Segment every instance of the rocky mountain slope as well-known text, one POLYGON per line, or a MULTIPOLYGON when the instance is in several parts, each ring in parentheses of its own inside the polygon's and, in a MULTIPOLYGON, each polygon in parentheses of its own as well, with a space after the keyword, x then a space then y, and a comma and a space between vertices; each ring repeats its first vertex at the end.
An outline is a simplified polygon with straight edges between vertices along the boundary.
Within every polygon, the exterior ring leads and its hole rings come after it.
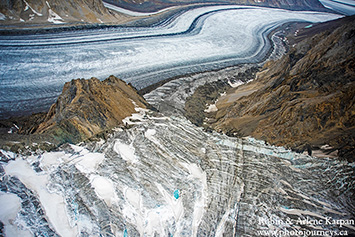
POLYGON ((87 80, 81 79, 73 80, 65 84, 62 92, 55 104, 53 104, 42 123, 37 127, 32 129, 32 133, 40 134, 45 133, 50 134, 58 140, 62 142, 68 142, 75 143, 80 141, 93 135, 121 124, 124 118, 136 112, 135 107, 146 108, 148 105, 142 97, 137 94, 135 89, 121 80, 113 76, 111 76, 103 81, 93 78, 87 80))
MULTIPOLYGON (((37 26, 61 24, 86 23, 124 23, 132 20, 132 17, 106 8, 101 0, 71 0, 67 1, 51 0, 0 0, 0 25, 37 26)), ((299 1, 293 0, 218 0, 207 1, 195 0, 190 1, 180 0, 156 0, 152 1, 140 0, 105 0, 104 2, 110 3, 115 5, 121 7, 137 11, 148 12, 154 11, 173 6, 199 3, 208 4, 229 4, 252 5, 281 8, 296 10, 306 10, 329 11, 317 0, 303 0, 299 1)))
MULTIPOLYGON (((123 81, 113 76, 111 76, 103 81, 93 78, 88 80, 82 79, 78 79, 65 83, 62 93, 51 107, 48 113, 41 113, 23 117, 5 120, 0 122, 0 126, 8 129, 5 131, 1 130, 1 137, 0 142, 6 150, 10 148, 14 150, 21 149, 22 146, 33 145, 33 142, 38 143, 49 141, 55 146, 59 145, 66 142, 73 143, 77 143, 90 137, 96 135, 123 124, 123 119, 137 112, 138 108, 145 108, 150 107, 146 101, 137 92, 132 86, 128 85, 123 81), (10 133, 7 132, 14 123, 10 133), (14 147, 13 143, 18 144, 14 147)), ((41 144, 42 149, 47 149, 41 144)))
POLYGON ((257 79, 253 81, 236 88, 232 88, 226 96, 219 98, 217 105, 218 111, 210 114, 210 125, 216 130, 231 134, 244 136, 248 135, 265 140, 272 144, 288 146, 298 150, 311 150, 328 144, 333 148, 328 151, 338 150, 338 156, 354 161, 355 133, 355 52, 354 48, 355 42, 355 17, 348 17, 340 20, 324 24, 308 29, 304 29, 299 33, 303 40, 298 43, 293 39, 294 44, 287 55, 275 62, 268 62, 257 75, 257 79), (323 29, 328 29, 319 33, 323 29))
POLYGON ((254 5, 258 6, 282 8, 296 10, 317 10, 324 11, 326 10, 321 3, 317 0, 212 0, 208 1, 196 0, 189 1, 185 0, 155 0, 151 1, 145 0, 104 0, 106 2, 130 9, 140 11, 153 11, 168 7, 177 5, 181 5, 195 3, 203 3, 226 4, 254 5))
POLYGON ((92 23, 115 22, 124 20, 123 14, 113 12, 104 7, 102 0, 71 0, 67 1, 53 0, 0 0, 0 24, 14 24, 18 23, 25 24, 57 24, 81 22, 92 23))

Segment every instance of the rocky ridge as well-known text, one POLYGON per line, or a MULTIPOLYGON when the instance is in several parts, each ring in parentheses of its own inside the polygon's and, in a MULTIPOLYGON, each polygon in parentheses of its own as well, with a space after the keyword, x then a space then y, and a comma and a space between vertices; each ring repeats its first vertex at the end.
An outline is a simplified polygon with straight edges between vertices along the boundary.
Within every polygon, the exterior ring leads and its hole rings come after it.
POLYGON ((52 105, 43 122, 36 128, 32 128, 32 133, 42 134, 43 133, 50 133, 61 141, 75 143, 123 123, 122 120, 126 117, 136 112, 135 107, 146 108, 148 105, 142 97, 138 95, 135 89, 121 80, 113 76, 111 76, 102 82, 96 78, 92 78, 88 80, 82 79, 78 79, 67 82, 64 86, 62 94, 58 98, 55 104, 52 105))
POLYGON ((320 33, 310 29, 309 32, 317 33, 305 38, 303 33, 303 40, 291 47, 289 53, 279 60, 266 63, 263 68, 257 75, 257 79, 252 82, 243 85, 235 89, 231 89, 226 96, 219 98, 217 105, 218 111, 210 114, 210 126, 218 131, 232 135, 245 136, 249 135, 276 145, 290 147, 299 151, 313 150, 328 144, 328 152, 338 151, 338 156, 352 160, 355 156, 354 152, 355 142, 355 109, 354 105, 355 93, 355 52, 354 48, 355 42, 355 17, 347 17, 334 22, 328 23, 318 28, 324 29, 329 24, 329 29, 320 33))
MULTIPOLYGON (((98 135, 120 125, 124 125, 122 120, 127 117, 137 112, 138 108, 146 108, 150 107, 146 101, 137 92, 132 86, 113 76, 111 76, 103 81, 93 78, 88 80, 82 79, 78 79, 65 83, 62 93, 47 113, 34 114, 34 115, 21 118, 16 118, 1 122, 2 127, 8 127, 9 124, 16 124, 17 129, 12 128, 14 131, 10 134, 5 133, 1 143, 5 149, 6 145, 14 150, 22 147, 20 146, 13 147, 8 141, 15 140, 15 144, 33 145, 33 143, 42 143, 45 141, 49 141, 55 146, 65 143, 77 143, 96 135, 98 135)), ((41 149, 47 149, 43 145, 41 149)))
POLYGON ((11 1, 0 0, 0 25, 17 24, 33 25, 40 24, 51 24, 78 23, 103 23, 123 21, 125 18, 123 14, 111 11, 106 8, 101 0, 94 0, 90 1, 86 0, 71 0, 67 1, 51 0, 9 0, 11 1))
POLYGON ((247 5, 280 8, 294 10, 302 10, 331 11, 326 8, 317 0, 301 0, 303 1, 289 0, 284 1, 276 0, 216 0, 207 2, 199 0, 188 1, 182 0, 157 1, 135 0, 94 0, 90 1, 86 0, 72 0, 68 1, 50 0, 0 0, 0 24, 8 28, 23 28, 24 26, 34 28, 69 25, 96 24, 122 24, 145 25, 149 22, 162 19, 158 17, 151 17, 143 18, 130 16, 105 7, 104 2, 110 3, 119 7, 130 9, 134 11, 145 12, 151 12, 174 6, 194 6, 210 4, 216 5, 227 4, 247 5))

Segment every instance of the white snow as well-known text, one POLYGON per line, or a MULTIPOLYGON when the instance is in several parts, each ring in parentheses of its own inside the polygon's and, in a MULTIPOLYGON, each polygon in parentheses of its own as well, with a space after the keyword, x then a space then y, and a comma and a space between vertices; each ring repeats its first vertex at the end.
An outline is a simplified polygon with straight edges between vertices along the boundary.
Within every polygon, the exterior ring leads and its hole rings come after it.
POLYGON ((97 175, 91 175, 90 178, 91 185, 94 187, 95 192, 98 196, 99 198, 103 199, 108 206, 111 207, 113 203, 115 203, 117 199, 117 197, 114 186, 112 181, 105 177, 104 177, 97 175))
POLYGON ((29 7, 31 9, 33 13, 34 13, 38 16, 42 16, 42 14, 33 9, 27 2, 26 0, 22 0, 25 2, 26 6, 25 10, 26 8, 26 11, 29 7))
POLYGON ((237 81, 233 83, 230 81, 228 81, 229 85, 234 88, 235 88, 239 86, 244 84, 245 83, 241 81, 237 81))
POLYGON ((4 167, 7 175, 10 175, 18 177, 22 183, 23 183, 30 189, 37 193, 40 202, 47 216, 49 221, 53 226, 57 233, 63 236, 78 236, 78 231, 76 227, 72 227, 70 226, 63 197, 55 193, 50 193, 47 188, 48 180, 48 175, 41 173, 40 174, 36 173, 26 161, 21 159, 16 159, 15 161, 11 161, 4 167))
POLYGON ((65 23, 63 19, 56 13, 51 9, 50 5, 47 0, 46 3, 48 7, 48 15, 49 13, 47 21, 55 24, 61 24, 65 23))
POLYGON ((135 111, 138 113, 133 113, 132 115, 127 117, 122 120, 123 124, 133 125, 136 124, 140 124, 146 119, 144 118, 146 114, 149 110, 147 109, 142 108, 138 107, 138 106, 132 99, 131 101, 132 103, 135 107, 135 111))
POLYGON ((135 225, 141 236, 154 236, 155 233, 164 236, 168 234, 166 231, 166 223, 174 218, 174 216, 170 205, 161 205, 155 208, 149 209, 144 207, 143 202, 143 198, 140 191, 129 187, 124 187, 123 191, 126 203, 125 204, 122 211, 125 217, 127 217, 133 225, 135 225))
MULTIPOLYGON (((160 143, 159 138, 158 140, 155 136, 157 132, 155 129, 147 129, 147 130, 144 135, 145 135, 146 138, 152 142, 158 147, 163 150, 165 149, 163 144, 160 143)), ((162 126, 164 126, 163 124, 162 126)))
POLYGON ((184 198, 181 196, 177 199, 174 197, 172 193, 171 194, 164 189, 161 184, 155 182, 156 187, 157 187, 161 194, 164 200, 168 205, 170 207, 173 214, 176 222, 180 222, 178 221, 183 217, 184 209, 182 200, 184 198))
POLYGON ((65 23, 63 19, 56 13, 52 10, 50 9, 48 10, 49 12, 48 20, 46 21, 56 24, 61 24, 65 23))
POLYGON ((145 133, 145 137, 151 140, 155 139, 154 138, 153 136, 156 134, 156 130, 154 129, 148 129, 145 133))
MULTIPOLYGON (((64 152, 45 152, 42 156, 42 158, 40 163, 40 167, 43 171, 48 172, 53 170, 56 169, 66 155, 64 152)), ((68 157, 67 159, 69 159, 68 157)))
POLYGON ((126 205, 124 205, 122 212, 131 222, 133 224, 136 226, 141 236, 143 236, 144 230, 144 223, 149 220, 145 220, 144 215, 145 210, 142 207, 142 199, 141 195, 138 191, 133 189, 129 187, 125 187, 123 190, 124 196, 125 194, 126 205))
POLYGON ((199 225, 202 220, 208 200, 207 177, 205 172, 199 167, 195 164, 191 163, 191 164, 181 162, 180 164, 189 171, 191 177, 190 178, 198 179, 201 184, 202 188, 201 192, 201 196, 195 201, 193 217, 193 221, 192 225, 193 229, 193 236, 197 236, 197 232, 198 228, 199 225))
POLYGON ((20 211, 21 207, 21 201, 19 197, 17 195, 13 194, 0 192, 0 219, 3 224, 4 224, 5 228, 5 236, 19 236, 23 237, 32 236, 32 235, 29 231, 20 229, 16 224, 17 213, 20 211))
POLYGON ((97 169, 101 162, 105 159, 104 154, 100 153, 94 153, 90 152, 85 149, 81 152, 81 156, 79 156, 72 161, 73 162, 75 162, 75 167, 83 173, 88 173, 86 174, 93 173, 97 170, 97 169))
POLYGON ((135 148, 134 150, 133 144, 128 145, 117 140, 115 143, 114 147, 114 151, 118 153, 122 158, 123 159, 129 162, 133 163, 137 162, 137 158, 134 153, 135 153, 135 148))
POLYGON ((35 15, 36 14, 29 14, 29 19, 27 20, 32 21, 34 19, 35 15))
MULTIPOLYGON (((5 167, 6 174, 16 176, 30 189, 37 193, 40 202, 44 209, 50 223, 53 225, 56 232, 63 236, 76 236, 81 225, 78 225, 74 227, 71 226, 67 215, 66 205, 63 197, 55 193, 51 193, 47 188, 49 176, 59 165, 63 163, 74 164, 77 169, 81 172, 88 175, 96 172, 98 165, 105 159, 104 154, 90 152, 86 149, 82 147, 74 145, 70 145, 77 154, 73 155, 69 153, 61 152, 45 152, 42 156, 40 166, 44 172, 36 173, 28 163, 35 161, 36 157, 31 156, 24 160, 18 158, 14 161, 10 161, 5 167)), ((110 206, 116 197, 114 194, 113 188, 109 180, 96 176, 91 175, 90 177, 94 188, 99 197, 101 198, 110 206), (109 198, 112 196, 112 200, 109 198)), ((13 156, 10 152, 7 156, 11 157, 13 156)))
POLYGON ((40 166, 42 170, 50 172, 57 168, 59 164, 63 163, 74 164, 77 169, 82 173, 87 174, 94 173, 105 158, 104 153, 89 152, 86 148, 79 146, 75 145, 71 145, 70 144, 71 148, 78 154, 74 155, 62 151, 58 152, 45 152, 42 156, 40 166))
POLYGON ((216 105, 217 104, 212 104, 208 105, 208 108, 204 110, 204 112, 209 113, 218 111, 218 109, 216 105))
POLYGON ((142 207, 142 198, 140 192, 131 188, 127 187, 124 192, 126 199, 135 209, 141 209, 142 207))
POLYGON ((6 20, 6 16, 0 12, 0 20, 6 20))
POLYGON ((148 210, 146 212, 146 217, 147 223, 144 229, 144 233, 148 236, 154 236, 154 233, 160 234, 162 236, 168 236, 168 234, 165 230, 167 221, 174 217, 173 216, 170 209, 165 206, 162 206, 157 208, 148 210))
POLYGON ((16 158, 17 155, 14 153, 10 151, 1 150, 0 148, 1 153, 10 159, 12 159, 16 158))

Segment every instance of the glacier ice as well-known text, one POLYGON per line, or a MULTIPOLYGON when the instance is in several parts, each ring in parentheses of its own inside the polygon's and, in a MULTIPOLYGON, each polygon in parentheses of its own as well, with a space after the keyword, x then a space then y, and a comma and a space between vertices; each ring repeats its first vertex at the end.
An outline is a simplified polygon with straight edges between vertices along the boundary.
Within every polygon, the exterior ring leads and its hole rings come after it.
POLYGON ((2 81, 0 85, 0 105, 3 109, 0 113, 1 118, 19 113, 38 112, 48 109, 60 93, 65 82, 72 79, 96 77, 102 79, 114 75, 132 84, 139 89, 145 87, 161 80, 176 76, 199 72, 219 69, 242 63, 255 63, 263 61, 271 46, 270 41, 266 38, 269 32, 286 22, 298 21, 320 22, 342 17, 334 14, 313 12, 295 12, 284 10, 242 6, 208 6, 189 10, 172 17, 168 24, 160 24, 149 27, 115 27, 100 29, 62 32, 58 33, 10 36, 0 36, 0 72, 2 76, 2 81))
MULTIPOLYGON (((19 199, 23 202, 20 190, 33 190, 39 206, 48 223, 48 231, 41 225, 36 226, 23 222, 22 226, 33 233, 47 232, 52 231, 59 234, 69 230, 80 235, 94 235, 117 236, 122 235, 135 236, 172 235, 176 236, 235 235, 253 235, 259 230, 270 228, 277 230, 291 229, 312 230, 312 226, 297 224, 296 219, 309 217, 315 219, 330 217, 346 219, 354 218, 352 197, 354 190, 354 173, 353 164, 326 158, 319 159, 307 155, 294 153, 283 148, 270 146, 252 138, 231 138, 221 134, 204 132, 180 115, 168 117, 156 112, 146 111, 146 115, 129 129, 116 129, 106 142, 91 142, 77 146, 67 146, 56 152, 47 152, 38 157, 17 157, 16 160, 0 164, 6 169, 2 175, 12 179, 16 178, 24 185, 16 190, 1 188, 2 192, 18 195, 19 199), (56 203, 63 206, 66 225, 51 215, 49 209, 59 210, 56 203), (42 171, 36 173, 29 164, 39 160, 42 171), (292 225, 284 225, 282 221, 287 219, 293 220, 292 225), (260 218, 267 221, 259 223, 260 218), (126 144, 118 148, 117 144, 126 144), (136 162, 130 162, 134 156, 136 162)), ((17 215, 16 223, 34 217, 35 213, 30 213, 24 217, 21 210, 17 215)), ((322 230, 340 230, 339 226, 319 225, 322 230)), ((349 233, 354 230, 345 226, 349 233)), ((2 186, 7 183, 2 181, 2 186)))
MULTIPOLYGON (((3 151, 0 164, 0 200, 5 194, 14 209, 0 216, 6 230, 11 230, 26 234, 46 236, 210 236, 253 236, 260 230, 311 230, 315 228, 326 230, 346 230, 350 233, 355 233, 351 226, 322 225, 314 226, 297 224, 298 218, 322 219, 328 217, 336 219, 354 219, 355 164, 328 158, 317 158, 302 154, 298 154, 281 147, 270 146, 253 138, 232 138, 215 132, 207 133, 184 118, 183 107, 186 99, 198 86, 220 77, 225 78, 241 70, 245 70, 248 66, 238 66, 217 71, 187 76, 170 82, 146 95, 146 100, 161 112, 157 112, 136 108, 137 113, 123 120, 130 128, 115 128, 107 139, 60 147, 58 151, 28 156, 23 156, 3 151), (8 216, 15 219, 10 224, 8 216), (283 220, 292 220, 290 225, 283 220), (173 194, 178 190, 178 196, 173 194)), ((255 8, 259 12, 269 12, 269 20, 296 14, 308 17, 310 13, 291 13, 285 10, 255 8)), ((196 47, 197 39, 213 29, 213 24, 206 19, 201 34, 197 34, 195 44, 192 38, 184 43, 191 48, 196 47)), ((147 47, 136 48, 114 52, 118 55, 147 53, 147 47)), ((171 39, 162 37, 159 47, 173 47, 171 39)), ((211 37, 210 44, 223 46, 223 41, 211 37)), ((157 60, 166 57, 157 51, 157 60)), ((71 57, 75 58, 81 51, 74 51, 71 57)), ((214 14, 212 19, 216 21, 221 14, 214 14)), ((47 69, 51 64, 41 62, 47 69)), ((148 65, 155 62, 141 61, 148 65)), ((132 43, 139 45, 139 39, 132 43)), ((178 25, 181 19, 173 23, 178 25)), ((255 27, 261 27, 255 21, 255 27)), ((196 13, 186 12, 192 16, 196 13)), ((128 31, 121 34, 132 34, 128 31)), ((28 83, 35 83, 29 79, 28 83)), ((324 19, 330 16, 325 14, 324 19)))

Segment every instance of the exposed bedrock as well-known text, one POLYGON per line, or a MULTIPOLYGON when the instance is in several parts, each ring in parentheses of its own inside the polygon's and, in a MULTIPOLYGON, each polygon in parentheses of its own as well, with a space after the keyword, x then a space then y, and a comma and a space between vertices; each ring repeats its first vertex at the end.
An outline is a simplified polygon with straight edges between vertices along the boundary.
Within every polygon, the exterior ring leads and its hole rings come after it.
POLYGON ((93 78, 88 80, 82 79, 73 80, 65 84, 62 93, 51 107, 47 114, 34 115, 25 123, 20 128, 19 133, 26 134, 43 134, 54 138, 55 143, 61 143, 65 142, 76 143, 104 131, 123 124, 122 120, 126 117, 136 112, 136 107, 144 108, 149 107, 147 102, 136 91, 132 86, 128 85, 123 81, 113 76, 111 76, 103 81, 93 78), (37 118, 42 115, 42 120, 37 118), (32 122, 31 118, 35 119, 32 122))
POLYGON ((339 20, 338 28, 324 31, 306 38, 291 49, 289 53, 279 60, 267 63, 257 75, 257 79, 235 89, 231 89, 227 95, 219 99, 216 105, 218 109, 210 125, 216 130, 235 135, 250 135, 277 145, 284 145, 301 151, 319 147, 326 144, 334 148, 329 151, 339 150, 339 156, 354 161, 355 130, 354 109, 355 87, 355 63, 354 58, 355 54, 354 45, 355 36, 354 17, 339 20))
POLYGON ((7 24, 20 26, 24 24, 28 25, 39 24, 46 24, 48 25, 78 22, 81 23, 92 23, 115 22, 119 22, 125 19, 121 14, 110 11, 104 6, 102 0, 71 0, 67 1, 53 0, 26 0, 28 1, 20 0, 0 0, 0 12, 3 17, 0 21, 0 24, 7 24))

